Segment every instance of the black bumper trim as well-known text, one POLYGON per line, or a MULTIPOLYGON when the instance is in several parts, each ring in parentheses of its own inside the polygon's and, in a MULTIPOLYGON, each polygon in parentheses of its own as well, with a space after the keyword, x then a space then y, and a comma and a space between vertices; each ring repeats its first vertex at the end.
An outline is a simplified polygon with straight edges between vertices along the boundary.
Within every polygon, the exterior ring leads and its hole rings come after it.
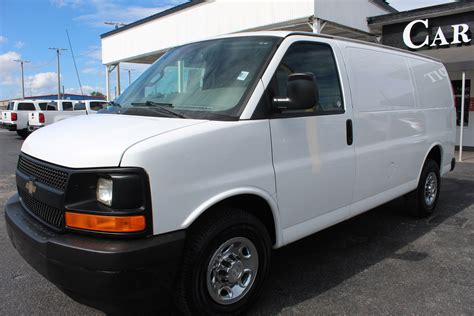
POLYGON ((2 122, 2 128, 6 129, 10 131, 16 131, 17 129, 17 125, 13 123, 8 123, 2 122))
POLYGON ((46 278, 68 294, 74 294, 73 298, 81 301, 87 301, 89 305, 102 309, 102 303, 119 301, 123 299, 145 298, 153 292, 155 302, 157 291, 167 294, 172 287, 177 270, 180 265, 182 251, 184 246, 185 231, 178 231, 153 237, 132 239, 109 239, 86 236, 69 233, 57 233, 38 222, 24 210, 16 194, 7 201, 5 208, 5 216, 8 234, 15 248, 30 265, 46 278))

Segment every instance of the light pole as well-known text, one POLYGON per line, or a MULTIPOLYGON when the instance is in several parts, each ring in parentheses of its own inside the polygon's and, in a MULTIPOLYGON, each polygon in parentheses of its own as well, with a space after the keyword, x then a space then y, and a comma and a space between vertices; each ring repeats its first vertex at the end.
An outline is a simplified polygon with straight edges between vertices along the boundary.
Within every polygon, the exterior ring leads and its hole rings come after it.
POLYGON ((13 61, 16 62, 20 63, 21 67, 22 89, 22 96, 23 100, 25 98, 24 83, 24 63, 29 63, 30 61, 18 59, 13 61))
POLYGON ((57 54, 57 67, 58 85, 58 100, 62 99, 61 98, 61 91, 60 74, 60 52, 63 51, 68 50, 64 48, 48 48, 51 50, 55 50, 57 54))
POLYGON ((128 72, 129 85, 130 87, 131 81, 131 73, 135 71, 135 69, 123 69, 128 72))

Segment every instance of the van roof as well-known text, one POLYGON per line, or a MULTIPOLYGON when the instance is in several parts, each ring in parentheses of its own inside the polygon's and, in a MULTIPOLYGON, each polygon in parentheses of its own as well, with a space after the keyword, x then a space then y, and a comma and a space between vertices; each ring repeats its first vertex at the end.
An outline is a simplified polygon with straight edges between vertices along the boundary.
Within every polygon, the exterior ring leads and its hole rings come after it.
POLYGON ((340 41, 356 43, 358 44, 376 47, 404 53, 427 59, 441 63, 440 60, 433 57, 417 53, 402 49, 375 43, 365 41, 330 35, 315 33, 307 32, 285 31, 258 31, 254 32, 247 32, 235 33, 222 35, 215 38, 226 38, 248 36, 274 36, 284 38, 291 36, 297 36, 295 35, 332 39, 340 41))

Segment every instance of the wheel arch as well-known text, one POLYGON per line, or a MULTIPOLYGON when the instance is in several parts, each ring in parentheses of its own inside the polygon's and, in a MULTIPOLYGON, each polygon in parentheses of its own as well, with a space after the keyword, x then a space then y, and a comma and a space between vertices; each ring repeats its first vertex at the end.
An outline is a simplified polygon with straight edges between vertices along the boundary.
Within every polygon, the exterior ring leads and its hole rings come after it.
POLYGON ((417 181, 418 182, 419 182, 423 168, 425 164, 428 159, 432 159, 437 162, 440 168, 440 173, 441 173, 443 166, 443 148, 441 143, 440 142, 436 142, 431 145, 429 149, 426 153, 422 164, 418 174, 417 181))
POLYGON ((261 220, 268 230, 272 241, 273 247, 277 248, 283 245, 278 207, 276 202, 269 193, 258 188, 250 187, 234 189, 223 192, 207 200, 191 212, 181 225, 183 229, 187 228, 191 228, 199 223, 201 219, 212 214, 221 206, 230 206, 242 209, 254 215, 261 220), (257 209, 250 207, 257 204, 257 209))

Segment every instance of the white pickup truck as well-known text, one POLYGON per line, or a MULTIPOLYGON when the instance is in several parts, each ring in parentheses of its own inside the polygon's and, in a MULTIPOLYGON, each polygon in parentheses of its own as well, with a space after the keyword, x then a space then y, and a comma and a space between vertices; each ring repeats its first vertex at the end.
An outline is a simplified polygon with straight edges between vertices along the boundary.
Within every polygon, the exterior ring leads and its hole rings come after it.
POLYGON ((19 136, 25 138, 29 135, 28 128, 28 114, 34 111, 38 111, 46 108, 47 101, 30 100, 15 100, 9 102, 7 110, 2 111, 2 119, 1 123, 2 127, 11 131, 16 131, 19 136))
POLYGON ((103 100, 86 100, 82 101, 60 100, 56 100, 49 103, 43 111, 29 113, 28 118, 28 131, 32 132, 40 128, 53 123, 75 116, 90 114, 94 114, 106 106, 107 102, 103 100))

